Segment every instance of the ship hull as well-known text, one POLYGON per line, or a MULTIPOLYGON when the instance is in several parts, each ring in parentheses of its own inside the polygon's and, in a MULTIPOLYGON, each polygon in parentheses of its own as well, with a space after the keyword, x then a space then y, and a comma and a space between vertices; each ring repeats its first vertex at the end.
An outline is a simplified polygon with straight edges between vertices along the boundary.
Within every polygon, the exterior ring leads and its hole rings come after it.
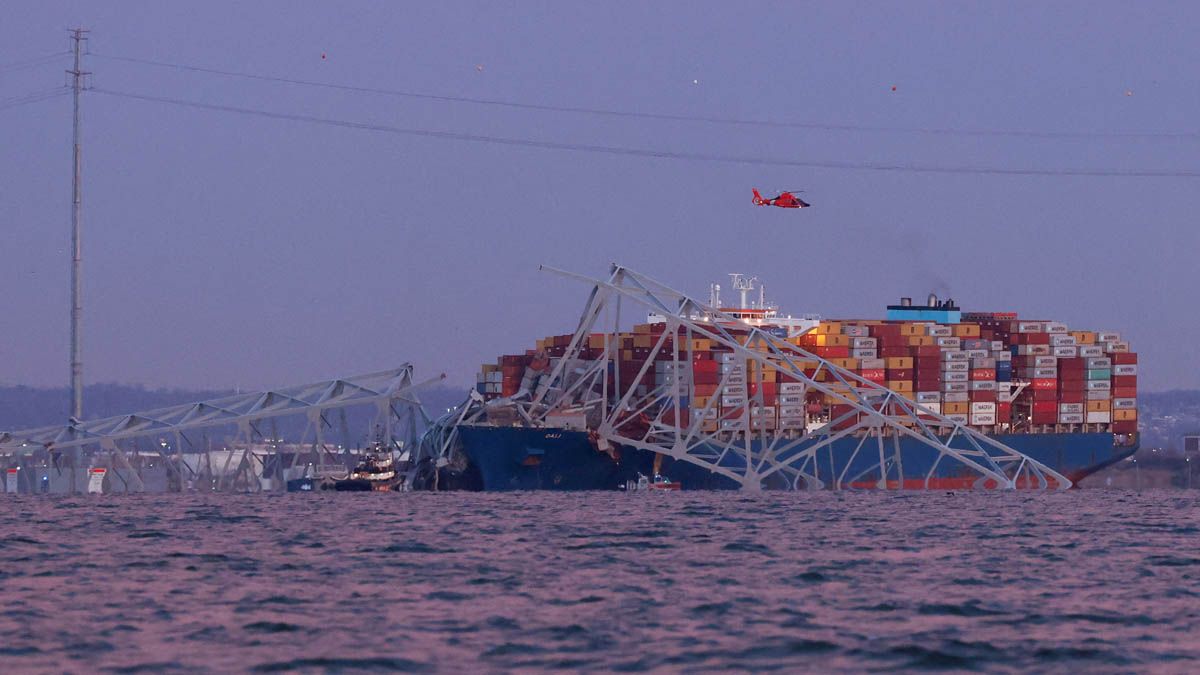
MULTIPOLYGON (((563 429, 475 426, 466 425, 458 427, 463 451, 481 477, 483 490, 613 490, 654 471, 654 453, 621 446, 611 453, 598 450, 585 432, 563 429)), ((1020 434, 997 435, 993 438, 1063 474, 1073 482, 1135 453, 1137 445, 1115 446, 1112 433, 1020 434)), ((980 474, 946 458, 938 462, 938 454, 914 439, 900 439, 902 463, 889 474, 887 488, 924 489, 968 489, 976 486, 980 474)), ((847 437, 817 451, 816 466, 807 469, 828 486, 840 479, 845 488, 880 488, 878 472, 871 474, 870 465, 878 463, 879 449, 875 443, 865 444, 849 467, 829 459, 852 457, 860 439, 847 437)), ((741 486, 733 480, 694 463, 663 457, 661 472, 687 489, 735 489, 741 486)), ((741 457, 729 452, 721 464, 739 473, 744 466, 741 457)), ((765 488, 787 488, 778 472, 762 481, 765 488)), ((891 460, 895 450, 890 438, 885 445, 886 456, 891 460)), ((952 447, 968 447, 959 438, 952 447)))

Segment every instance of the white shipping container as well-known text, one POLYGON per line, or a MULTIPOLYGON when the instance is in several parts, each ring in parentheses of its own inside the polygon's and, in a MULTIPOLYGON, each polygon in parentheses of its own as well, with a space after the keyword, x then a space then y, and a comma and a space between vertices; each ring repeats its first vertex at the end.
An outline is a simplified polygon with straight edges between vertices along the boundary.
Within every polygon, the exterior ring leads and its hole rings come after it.
POLYGON ((738 355, 732 352, 717 352, 715 355, 715 359, 719 362, 723 363, 734 362, 738 360, 738 355))
POLYGON ((1055 357, 1070 358, 1076 357, 1078 352, 1078 348, 1074 346, 1058 346, 1052 348, 1052 353, 1055 357))
POLYGON ((1011 351, 1000 349, 1002 350, 994 350, 993 354, 993 358, 998 362, 1005 361, 1012 362, 1012 355, 1011 351))
POLYGON ((1119 376, 1132 376, 1137 375, 1137 364, 1120 364, 1113 366, 1113 374, 1119 376))
POLYGON ((978 414, 970 414, 970 424, 978 426, 991 426, 996 424, 996 417, 995 413, 982 413, 978 414))
POLYGON ((1043 324, 1040 322, 1018 322, 1017 331, 1019 333, 1038 333, 1043 332, 1043 324))
POLYGON ((720 372, 726 373, 730 372, 741 373, 745 374, 745 367, 743 363, 723 362, 719 366, 720 372))
POLYGON ((722 419, 720 422, 720 428, 727 430, 735 430, 743 428, 743 422, 739 419, 722 419))
POLYGON ((1085 405, 1082 403, 1060 403, 1059 408, 1059 413, 1081 413, 1085 412, 1085 405))
POLYGON ((1076 338, 1071 335, 1051 335, 1050 342, 1051 346, 1076 346, 1076 338))
POLYGON ((1106 342, 1104 344, 1106 353, 1122 353, 1129 352, 1130 348, 1128 342, 1106 342))
POLYGON ((874 349, 878 346, 876 337, 853 337, 850 342, 852 348, 867 348, 874 349))
POLYGON ((973 369, 996 369, 996 359, 989 357, 984 358, 972 358, 969 366, 973 369))
POLYGON ((997 398, 999 402, 1012 402, 1016 399, 1014 393, 1010 390, 1002 389, 998 389, 998 393, 997 398))
POLYGON ((961 341, 959 337, 937 337, 936 339, 937 345, 945 349, 959 349, 961 341))
POLYGON ((989 351, 982 349, 970 349, 968 350, 963 350, 967 355, 969 360, 980 358, 987 358, 989 355, 989 351))
POLYGON ((1024 363, 1026 366, 1043 367, 1057 367, 1057 358, 1051 355, 1045 355, 1039 356, 1035 355, 1024 358, 1024 363))
POLYGON ((806 390, 807 384, 796 382, 782 382, 777 385, 778 393, 783 394, 796 393, 803 394, 806 390))
POLYGON ((805 402, 803 395, 788 394, 778 395, 777 401, 781 405, 803 405, 805 402))
POLYGON ((1104 353, 1103 347, 1098 345, 1080 345, 1079 350, 1079 357, 1102 357, 1104 353))
POLYGON ((842 325, 841 330, 842 334, 856 338, 860 338, 869 336, 869 329, 867 326, 849 325, 842 325))
POLYGON ((969 372, 963 371, 952 371, 943 373, 943 382, 965 382, 969 381, 969 372))
POLYGON ((926 328, 926 335, 937 337, 949 337, 953 336, 953 332, 951 326, 941 325, 928 325, 926 328))
POLYGON ((996 404, 991 402, 972 402, 970 410, 971 414, 982 413, 996 413, 996 404))
POLYGON ((1113 401, 1113 408, 1125 410, 1137 408, 1137 402, 1135 398, 1115 398, 1113 401))
POLYGON ((944 361, 942 364, 942 372, 968 372, 971 367, 969 361, 944 361))
POLYGON ((730 373, 725 376, 724 380, 727 385, 746 385, 746 377, 744 373, 730 373))
POLYGON ((752 428, 758 430, 772 430, 776 428, 776 420, 772 417, 764 417, 762 418, 752 418, 751 423, 752 428))
POLYGON ((969 357, 965 352, 953 350, 945 350, 941 352, 942 362, 959 361, 965 361, 969 362, 969 357))
POLYGON ((865 370, 878 369, 882 369, 886 368, 886 363, 885 359, 875 358, 863 359, 860 362, 860 369, 865 370))
POLYGON ((1044 327, 1044 332, 1055 334, 1063 334, 1068 332, 1068 328, 1065 323, 1057 322, 1047 322, 1044 327))
POLYGON ((1088 358, 1086 362, 1086 367, 1089 369, 1104 369, 1112 367, 1112 363, 1111 358, 1103 357, 1098 357, 1094 358, 1088 358))
POLYGON ((1086 413, 1086 423, 1091 424, 1106 424, 1111 422, 1111 412, 1103 412, 1093 411, 1086 413))
POLYGON ((944 416, 952 422, 960 424, 969 424, 968 415, 964 414, 949 414, 944 416))
POLYGON ((865 359, 875 359, 878 355, 877 349, 871 348, 854 348, 849 351, 852 358, 865 359))
POLYGON ((934 391, 932 392, 916 392, 916 401, 919 403, 936 403, 941 401, 941 393, 934 391))
POLYGON ((782 405, 778 407, 778 413, 780 418, 789 417, 804 417, 806 414, 806 410, 805 406, 787 405, 782 405))
POLYGON ((924 408, 928 410, 931 414, 941 414, 941 404, 937 402, 930 402, 928 403, 920 403, 919 405, 924 408))
POLYGON ((1085 392, 1086 394, 1086 400, 1109 400, 1111 397, 1111 390, 1089 390, 1085 392))
POLYGON ((1060 413, 1059 418, 1059 423, 1064 424, 1083 424, 1085 418, 1083 413, 1060 413))
POLYGON ((1057 367, 1038 367, 1033 370, 1033 377, 1037 379, 1049 379, 1057 377, 1057 367))
POLYGON ((737 407, 745 405, 746 401, 746 396, 735 396, 723 395, 721 398, 721 403, 722 407, 727 408, 737 407))
POLYGON ((993 380, 975 380, 970 382, 970 391, 997 391, 997 382, 993 380))
MULTIPOLYGON (((968 392, 968 382, 943 382, 941 388, 943 392, 968 392)), ((949 401, 951 399, 947 398, 943 400, 949 401)))
POLYGON ((775 417, 779 410, 774 406, 751 406, 751 415, 756 416, 775 417))
POLYGON ((1111 381, 1107 380, 1088 380, 1085 387, 1089 390, 1101 390, 1106 391, 1111 390, 1111 381))
POLYGON ((1048 345, 1018 345, 1018 355, 1026 355, 1051 356, 1051 347, 1048 345))
POLYGON ((996 352, 1006 351, 1006 348, 1002 340, 992 340, 990 346, 991 351, 996 352))
POLYGON ((722 390, 722 394, 725 396, 739 396, 743 397, 747 395, 747 390, 744 384, 740 384, 736 385, 727 385, 722 390))
POLYGON ((710 407, 706 409, 694 409, 693 414, 702 419, 717 419, 719 415, 718 410, 714 407, 710 407))
POLYGON ((942 398, 945 403, 954 403, 969 402, 969 393, 965 391, 959 391, 957 392, 947 392, 943 393, 942 398))
POLYGON ((1121 338, 1119 333, 1115 332, 1099 332, 1097 335, 1097 342, 1103 343, 1120 341, 1121 338))

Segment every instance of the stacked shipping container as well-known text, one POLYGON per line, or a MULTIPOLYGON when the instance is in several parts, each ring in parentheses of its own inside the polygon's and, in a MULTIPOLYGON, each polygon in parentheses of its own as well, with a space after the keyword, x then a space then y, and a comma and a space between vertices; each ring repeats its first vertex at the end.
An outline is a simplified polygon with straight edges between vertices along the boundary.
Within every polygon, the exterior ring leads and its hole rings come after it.
MULTIPOLYGON (((908 321, 847 320, 822 322, 813 330, 786 340, 806 351, 913 400, 930 411, 990 433, 1106 431, 1125 435, 1137 432, 1137 356, 1115 332, 1070 331, 1065 324, 1051 321, 1024 321, 1009 313, 974 313, 955 324, 908 321)), ((577 354, 579 363, 566 366, 581 369, 611 349, 616 357, 608 373, 609 394, 614 400, 631 389, 638 396, 665 385, 670 394, 664 421, 686 425, 697 415, 704 431, 743 429, 747 419, 754 430, 800 430, 815 422, 831 421, 837 428, 854 424, 857 411, 834 396, 820 394, 773 366, 746 359, 709 340, 666 334, 665 323, 637 325, 631 333, 589 335, 577 354), (683 366, 676 368, 673 358, 677 346, 683 366)), ((572 335, 547 337, 523 355, 502 356, 495 365, 484 365, 477 387, 486 399, 513 395, 534 389, 568 351, 572 335)), ((809 376, 845 394, 850 390, 815 359, 795 358, 794 362, 809 376)))

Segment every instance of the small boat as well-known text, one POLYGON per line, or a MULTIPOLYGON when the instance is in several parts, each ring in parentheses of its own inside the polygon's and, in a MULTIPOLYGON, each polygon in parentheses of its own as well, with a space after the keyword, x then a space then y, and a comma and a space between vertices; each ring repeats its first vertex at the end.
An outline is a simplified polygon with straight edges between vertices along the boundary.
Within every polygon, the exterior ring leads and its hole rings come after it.
POLYGON ((380 442, 376 442, 366 452, 347 478, 320 485, 321 489, 340 491, 389 491, 397 489, 398 476, 392 451, 380 442))
POLYGON ((655 473, 652 480, 643 474, 638 473, 638 481, 628 481, 622 488, 629 492, 659 491, 674 490, 682 490, 682 484, 676 481, 672 481, 664 475, 655 473))

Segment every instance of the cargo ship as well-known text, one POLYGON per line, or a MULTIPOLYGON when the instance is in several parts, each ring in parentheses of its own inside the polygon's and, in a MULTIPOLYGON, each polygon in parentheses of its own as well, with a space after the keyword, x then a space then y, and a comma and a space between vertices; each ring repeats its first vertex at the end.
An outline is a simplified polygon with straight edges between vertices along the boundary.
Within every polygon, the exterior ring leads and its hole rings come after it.
MULTIPOLYGON (((768 304, 760 284, 757 302, 751 299, 756 280, 732 274, 741 302, 721 303, 719 286, 711 286, 708 304, 678 294, 646 303, 660 308, 630 330, 597 331, 587 320, 600 312, 591 299, 577 333, 542 338, 523 353, 506 355, 482 367, 470 399, 451 414, 453 443, 445 455, 442 484, 489 490, 619 490, 649 475, 665 475, 682 489, 803 488, 967 489, 977 487, 1065 487, 1137 451, 1137 355, 1117 332, 1074 329, 1059 321, 1021 318, 1014 312, 963 312, 954 302, 931 295, 923 306, 905 297, 877 319, 826 319, 815 315, 787 316, 768 304)), ((636 297, 622 287, 598 281, 596 289, 636 297)))

